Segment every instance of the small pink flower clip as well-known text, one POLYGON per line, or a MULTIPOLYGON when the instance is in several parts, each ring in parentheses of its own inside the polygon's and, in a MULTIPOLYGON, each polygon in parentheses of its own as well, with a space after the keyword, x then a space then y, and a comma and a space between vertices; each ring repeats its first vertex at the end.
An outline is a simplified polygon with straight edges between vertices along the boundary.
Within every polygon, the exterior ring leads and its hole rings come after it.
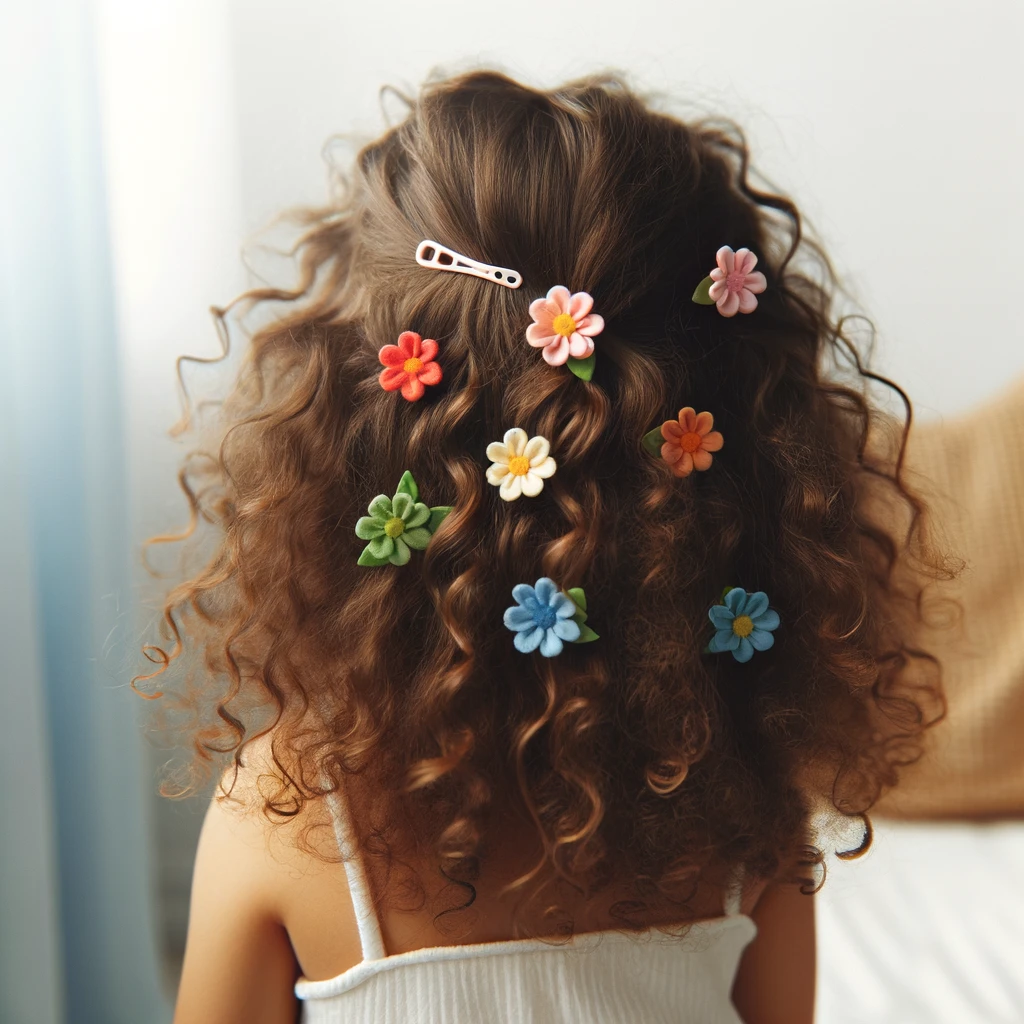
POLYGON ((754 312, 758 304, 756 295, 766 290, 767 282, 763 273, 754 271, 757 261, 756 255, 746 248, 742 248, 734 253, 730 246, 722 246, 716 254, 717 267, 698 285, 692 297, 693 302, 704 305, 716 304, 720 314, 726 317, 733 317, 737 312, 746 313, 754 312))
POLYGON ((558 285, 551 288, 545 297, 534 300, 528 309, 534 322, 527 328, 526 339, 531 346, 542 349, 542 357, 549 365, 556 366, 567 364, 572 373, 588 382, 592 377, 596 360, 593 337, 602 332, 606 323, 601 316, 591 312, 594 299, 586 292, 570 293, 566 287, 558 285))

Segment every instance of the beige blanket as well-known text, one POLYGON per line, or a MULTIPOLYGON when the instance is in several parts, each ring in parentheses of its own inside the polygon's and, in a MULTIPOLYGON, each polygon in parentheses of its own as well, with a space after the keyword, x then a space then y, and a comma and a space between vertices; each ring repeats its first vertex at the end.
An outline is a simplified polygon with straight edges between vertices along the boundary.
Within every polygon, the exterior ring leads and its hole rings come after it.
POLYGON ((955 599, 963 610, 958 625, 925 629, 919 644, 941 658, 949 715, 929 732, 926 757, 905 771, 903 784, 879 804, 878 812, 901 817, 1024 816, 1024 381, 1009 391, 969 414, 944 422, 913 427, 908 450, 908 464, 913 480, 926 497, 951 550, 966 561, 965 571, 953 582, 934 585, 935 593, 955 599))

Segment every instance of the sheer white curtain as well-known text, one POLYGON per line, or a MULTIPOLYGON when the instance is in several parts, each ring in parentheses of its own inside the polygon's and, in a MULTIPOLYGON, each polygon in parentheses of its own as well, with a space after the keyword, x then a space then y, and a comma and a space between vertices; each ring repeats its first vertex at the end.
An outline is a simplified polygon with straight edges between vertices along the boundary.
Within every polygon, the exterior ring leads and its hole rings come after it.
MULTIPOLYGON (((102 112, 112 256, 117 286, 117 314, 123 370, 131 527, 136 552, 145 538, 183 525, 187 508, 174 480, 189 439, 173 443, 166 431, 181 413, 174 361, 182 354, 213 356, 221 351, 208 308, 228 302, 247 285, 241 255, 245 231, 241 215, 243 180, 237 153, 234 90, 234 47, 225 0, 95 0, 100 103, 102 112)), ((192 859, 203 808, 201 799, 176 804, 154 797, 162 936, 172 975, 184 936, 192 859)), ((140 596, 139 634, 152 639, 161 590, 135 566, 140 596)), ((221 367, 187 374, 192 399, 216 392, 228 369, 221 367)), ((167 550, 154 558, 172 568, 176 553, 167 550)), ((157 751, 154 763, 168 754, 157 751)))
POLYGON ((130 563, 120 357, 116 330, 91 13, 83 0, 38 0, 0 10, 0 101, 3 113, 0 174, 0 338, 2 342, 0 535, 3 575, 0 585, 0 1020, 28 1024, 148 1024, 168 1019, 170 1007, 157 981, 147 794, 152 787, 136 722, 137 700, 127 688, 136 642, 130 563))

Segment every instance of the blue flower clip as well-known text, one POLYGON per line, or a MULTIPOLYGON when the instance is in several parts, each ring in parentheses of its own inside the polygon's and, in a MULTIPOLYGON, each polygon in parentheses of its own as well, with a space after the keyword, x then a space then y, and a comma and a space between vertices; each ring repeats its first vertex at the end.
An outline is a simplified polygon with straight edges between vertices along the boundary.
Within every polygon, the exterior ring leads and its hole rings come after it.
POLYGON ((507 609, 503 617, 504 625, 515 634, 513 641, 517 651, 528 653, 539 649, 540 655, 551 658, 562 653, 564 642, 581 643, 598 639, 598 635, 586 624, 586 599, 582 588, 573 588, 567 593, 560 592, 556 584, 550 578, 542 577, 534 586, 519 584, 513 588, 512 595, 517 604, 507 609))
POLYGON ((766 594, 760 591, 749 594, 741 588, 729 588, 720 603, 709 608, 709 617, 716 631, 708 647, 710 653, 731 652, 736 661, 744 663, 751 659, 755 650, 764 652, 774 645, 773 631, 780 625, 780 618, 777 612, 769 607, 769 600, 766 594))

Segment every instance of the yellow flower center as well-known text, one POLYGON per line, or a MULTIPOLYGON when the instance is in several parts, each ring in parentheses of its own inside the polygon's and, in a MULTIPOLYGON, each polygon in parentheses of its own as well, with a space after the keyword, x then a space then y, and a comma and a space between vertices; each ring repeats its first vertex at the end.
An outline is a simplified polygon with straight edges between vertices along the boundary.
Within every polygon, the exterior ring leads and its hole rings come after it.
POLYGON ((732 627, 734 634, 742 638, 749 636, 753 631, 754 625, 750 616, 739 616, 734 619, 732 627))
POLYGON ((694 432, 683 433, 679 440, 679 444, 683 451, 688 453, 692 453, 696 451, 701 447, 702 439, 701 434, 694 432))
POLYGON ((418 373, 423 367, 422 361, 418 358, 413 357, 406 360, 403 365, 404 372, 411 374, 418 373))
POLYGON ((405 530, 405 522, 399 517, 392 517, 387 522, 384 527, 386 535, 392 539, 399 537, 405 530))
POLYGON ((555 317, 552 322, 552 328, 555 333, 565 337, 569 337, 576 331, 577 327, 576 323, 572 316, 566 313, 562 313, 555 317))
POLYGON ((510 473, 516 476, 522 476, 527 474, 530 468, 530 463, 528 457, 521 455, 510 457, 508 465, 510 473))

